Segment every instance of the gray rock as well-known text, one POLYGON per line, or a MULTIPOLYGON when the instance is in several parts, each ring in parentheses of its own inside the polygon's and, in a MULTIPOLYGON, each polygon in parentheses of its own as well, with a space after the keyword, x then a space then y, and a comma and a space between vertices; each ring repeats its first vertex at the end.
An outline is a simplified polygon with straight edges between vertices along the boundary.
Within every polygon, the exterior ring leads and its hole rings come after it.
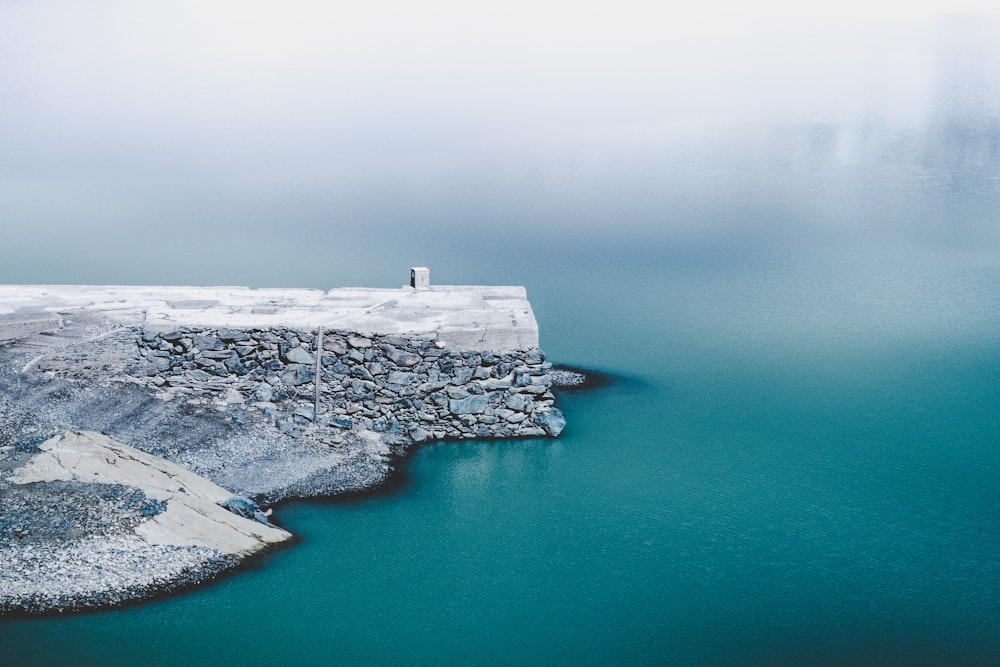
POLYGON ((469 368, 455 368, 452 379, 452 383, 456 385, 464 385, 470 382, 474 373, 473 369, 469 368))
POLYGON ((350 371, 350 376, 362 379, 362 380, 373 381, 374 377, 370 371, 363 366, 354 366, 350 371))
POLYGON ((384 355, 399 367, 410 367, 414 366, 420 362, 421 358, 419 354, 403 351, 389 345, 383 345, 381 348, 384 355))
POLYGON ((473 414, 482 414, 485 410, 488 404, 487 398, 484 394, 479 396, 472 396, 462 399, 452 399, 448 401, 448 406, 451 413, 456 415, 473 414))
POLYGON ((464 399, 470 396, 470 392, 462 387, 448 387, 446 393, 450 399, 455 399, 457 400, 464 399))
POLYGON ((194 346, 201 350, 220 350, 224 348, 224 344, 217 337, 203 334, 195 335, 193 340, 194 346))
POLYGON ((261 402, 270 402, 274 395, 274 390, 269 384, 263 383, 257 387, 254 393, 256 399, 261 402))
POLYGON ((493 378, 485 380, 480 383, 487 391, 509 388, 513 386, 514 378, 513 374, 509 374, 501 378, 493 378))
POLYGON ((144 372, 147 376, 155 376, 162 372, 169 370, 171 364, 169 358, 161 357, 152 357, 145 365, 143 368, 144 372))
POLYGON ((218 336, 222 341, 229 342, 242 342, 251 340, 250 336, 245 332, 237 330, 231 330, 226 328, 218 329, 218 336))
POLYGON ((363 349, 368 348, 372 346, 372 342, 370 339, 363 337, 359 337, 350 337, 348 340, 349 345, 354 348, 363 349))
POLYGON ((405 385, 416 384, 419 380, 419 376, 415 373, 399 371, 392 371, 388 373, 386 380, 388 384, 405 385))
POLYGON ((536 413, 535 420, 549 435, 556 437, 560 435, 566 425, 566 420, 560 411, 555 408, 547 408, 536 413))
POLYGON ((530 412, 533 402, 530 397, 522 394, 514 394, 506 398, 504 402, 505 405, 512 410, 524 413, 525 412, 530 412))
POLYGON ((284 357, 287 362, 295 364, 315 364, 315 357, 307 350, 301 346, 289 348, 284 357))
POLYGON ((315 375, 312 367, 304 364, 291 364, 286 367, 286 371, 281 374, 281 379, 284 384, 290 386, 297 386, 311 381, 315 375))
POLYGON ((249 370, 240 360, 237 356, 232 356, 224 361, 224 365, 229 371, 238 375, 245 375, 249 370))
POLYGON ((297 438, 301 436, 301 432, 296 428, 294 423, 289 417, 281 417, 276 420, 276 426, 279 431, 294 438, 297 438))
POLYGON ((528 364, 533 365, 537 365, 542 364, 545 360, 545 355, 539 348, 535 348, 527 352, 526 356, 526 360, 528 364))
POLYGON ((299 406, 293 411, 293 415, 302 417, 310 421, 314 421, 315 417, 315 410, 313 406, 299 406))
POLYGON ((433 438, 433 434, 426 430, 418 426, 417 426, 410 429, 409 434, 410 438, 415 442, 424 442, 433 438))
POLYGON ((234 496, 218 504, 234 514, 246 518, 253 518, 257 508, 251 500, 242 496, 234 496))
POLYGON ((340 339, 334 338, 326 338, 324 341, 324 349, 338 355, 344 354, 349 350, 346 342, 340 339))

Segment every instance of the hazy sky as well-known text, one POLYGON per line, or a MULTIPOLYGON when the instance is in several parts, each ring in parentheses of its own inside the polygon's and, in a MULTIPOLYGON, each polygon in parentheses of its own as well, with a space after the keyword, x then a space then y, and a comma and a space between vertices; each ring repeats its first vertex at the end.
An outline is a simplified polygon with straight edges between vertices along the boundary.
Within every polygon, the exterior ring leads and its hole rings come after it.
POLYGON ((95 233, 145 229, 277 228, 382 224, 406 218, 443 224, 581 225, 595 231, 657 216, 657 207, 706 186, 702 170, 733 169, 745 175, 724 186, 731 197, 755 165, 857 165, 895 151, 927 151, 922 133, 945 113, 988 119, 1000 116, 1000 39, 995 1, 813 2, 501 2, 327 2, 191 1, 180 2, 0 0, 0 226, 10 249, 35 237, 84 227, 95 233))

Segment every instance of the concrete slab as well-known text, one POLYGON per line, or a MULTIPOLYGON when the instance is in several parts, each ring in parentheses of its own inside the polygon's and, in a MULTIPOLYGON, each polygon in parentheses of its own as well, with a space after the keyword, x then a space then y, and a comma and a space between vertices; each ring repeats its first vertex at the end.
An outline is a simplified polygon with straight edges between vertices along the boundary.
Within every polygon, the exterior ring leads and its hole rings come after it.
POLYGON ((538 326, 523 286, 434 286, 418 289, 407 286, 398 289, 342 288, 331 290, 229 287, 33 285, 0 285, 0 330, 6 338, 42 326, 51 327, 51 315, 70 317, 75 312, 100 315, 112 323, 163 332, 183 326, 200 327, 257 328, 286 327, 304 330, 335 329, 383 334, 421 336, 442 341, 449 349, 499 351, 538 347, 538 326))
POLYGON ((136 528, 134 532, 149 544, 204 547, 218 550, 223 553, 246 557, 271 545, 292 538, 289 533, 279 528, 241 517, 218 505, 231 497, 232 493, 184 468, 121 443, 99 433, 83 431, 71 431, 51 438, 39 446, 41 451, 13 472, 9 482, 17 484, 56 480, 108 484, 120 484, 141 489, 147 497, 166 502, 167 510, 151 517, 136 528))

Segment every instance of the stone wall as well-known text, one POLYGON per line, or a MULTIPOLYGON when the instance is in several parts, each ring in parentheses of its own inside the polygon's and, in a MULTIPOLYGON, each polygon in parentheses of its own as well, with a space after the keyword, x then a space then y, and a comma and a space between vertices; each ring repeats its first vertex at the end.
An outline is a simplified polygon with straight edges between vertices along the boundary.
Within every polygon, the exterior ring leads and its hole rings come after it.
POLYGON ((186 327, 167 332, 143 331, 138 341, 140 362, 127 370, 138 382, 184 394, 214 394, 227 403, 263 413, 278 429, 294 438, 306 433, 336 437, 338 431, 367 428, 402 443, 440 439, 558 436, 565 424, 551 394, 550 366, 539 349, 487 352, 454 352, 432 338, 373 335, 344 331, 299 331, 288 328, 248 330, 186 327))

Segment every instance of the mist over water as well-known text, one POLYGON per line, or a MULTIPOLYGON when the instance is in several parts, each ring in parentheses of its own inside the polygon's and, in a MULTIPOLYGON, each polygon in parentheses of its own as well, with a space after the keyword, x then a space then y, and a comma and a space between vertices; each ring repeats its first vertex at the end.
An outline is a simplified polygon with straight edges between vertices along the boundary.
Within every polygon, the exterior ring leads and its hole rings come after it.
POLYGON ((559 441, 441 444, 424 447, 401 466, 398 488, 370 499, 280 506, 275 515, 303 541, 218 585, 126 610, 62 619, 0 623, 0 638, 26 664, 294 662, 344 664, 995 664, 1000 651, 997 412, 1000 310, 1000 22, 988 5, 851 3, 826 8, 711 2, 684 11, 642 3, 508 3, 490 13, 442 0, 418 7, 392 2, 332 10, 307 3, 0 2, 0 283, 242 284, 257 287, 399 286, 413 265, 428 265, 436 284, 524 284, 551 360, 606 371, 616 382, 600 392, 559 397, 570 426, 559 441))
MULTIPOLYGON (((618 253, 624 262, 636 248, 668 252, 677 245, 779 245, 837 237, 996 248, 1000 120, 1000 23, 976 6, 951 6, 949 15, 928 6, 863 11, 850 3, 809 13, 772 3, 747 12, 725 3, 709 3, 702 10, 660 11, 635 1, 614 10, 553 2, 483 14, 441 1, 417 11, 398 2, 336 11, 297 1, 279 9, 264 3, 176 3, 139 7, 131 3, 6 2, 0 5, 0 213, 4 237, 0 279, 9 282, 205 282, 211 274, 228 283, 332 286, 360 281, 395 286, 406 267, 441 247, 441 237, 465 243, 477 266, 498 266, 512 253, 576 243, 618 253), (291 262, 315 269, 293 276, 278 268, 291 262)), ((446 273, 455 262, 450 255, 435 268, 446 273)))

